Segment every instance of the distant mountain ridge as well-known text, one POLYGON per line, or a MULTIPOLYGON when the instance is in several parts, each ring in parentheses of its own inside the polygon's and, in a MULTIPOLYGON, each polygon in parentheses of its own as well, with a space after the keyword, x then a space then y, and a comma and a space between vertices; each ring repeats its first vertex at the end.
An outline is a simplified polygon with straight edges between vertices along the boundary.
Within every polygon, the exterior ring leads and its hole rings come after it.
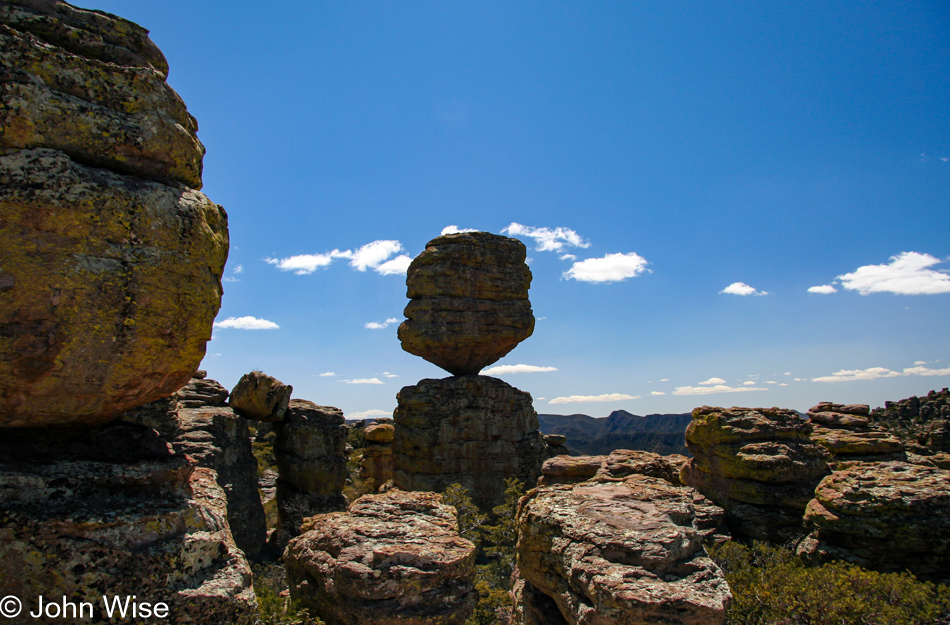
POLYGON ((691 456, 685 446, 685 430, 691 419, 691 414, 653 414, 645 416, 635 415, 623 410, 616 410, 605 418, 597 418, 582 414, 563 415, 539 414, 541 431, 546 434, 561 434, 567 437, 567 447, 574 452, 590 455, 602 455, 617 449, 628 449, 650 451, 665 455, 675 453, 691 456))

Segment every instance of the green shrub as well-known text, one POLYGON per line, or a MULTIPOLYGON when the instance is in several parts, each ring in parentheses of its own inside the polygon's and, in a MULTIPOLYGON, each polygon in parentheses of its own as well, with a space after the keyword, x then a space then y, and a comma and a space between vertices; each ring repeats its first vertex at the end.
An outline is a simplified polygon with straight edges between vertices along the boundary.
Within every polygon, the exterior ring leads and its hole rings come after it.
POLYGON ((308 611, 295 603, 288 597, 281 597, 280 593, 287 589, 285 570, 279 563, 254 565, 253 569, 254 589, 258 599, 260 621, 260 625, 326 625, 320 618, 311 616, 308 611))
POLYGON ((710 549, 710 555, 723 570, 735 597, 727 616, 727 625, 901 625, 950 624, 950 586, 919 581, 910 573, 880 573, 842 562, 831 563, 809 568, 789 550, 756 542, 751 548, 734 542, 728 542, 710 549))

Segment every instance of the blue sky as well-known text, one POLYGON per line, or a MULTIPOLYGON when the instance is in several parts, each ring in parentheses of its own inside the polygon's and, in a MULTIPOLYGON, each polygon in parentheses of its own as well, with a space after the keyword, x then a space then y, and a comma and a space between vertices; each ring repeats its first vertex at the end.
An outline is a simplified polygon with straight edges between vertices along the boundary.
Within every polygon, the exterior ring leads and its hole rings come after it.
POLYGON ((603 416, 618 408, 639 414, 684 412, 702 404, 806 408, 820 401, 882 403, 950 385, 950 12, 942 2, 592 2, 128 2, 91 0, 83 6, 119 14, 147 28, 170 62, 169 80, 198 120, 205 147, 204 191, 229 212, 231 241, 223 304, 203 368, 230 389, 245 372, 258 368, 294 386, 294 396, 341 407, 349 418, 390 413, 400 387, 447 373, 401 350, 395 332, 406 301, 403 267, 447 226, 511 233, 527 243, 534 278, 530 294, 537 321, 535 333, 499 363, 515 370, 498 376, 533 395, 537 412, 603 416))

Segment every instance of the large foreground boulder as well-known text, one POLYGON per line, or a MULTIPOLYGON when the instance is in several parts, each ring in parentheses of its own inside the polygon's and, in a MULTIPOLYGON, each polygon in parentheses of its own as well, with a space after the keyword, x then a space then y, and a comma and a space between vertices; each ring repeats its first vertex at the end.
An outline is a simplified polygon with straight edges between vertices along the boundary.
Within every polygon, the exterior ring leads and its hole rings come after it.
POLYGON ((471 613, 478 598, 473 582, 475 545, 459 536, 455 509, 442 503, 441 496, 431 493, 410 493, 394 490, 383 494, 365 496, 351 503, 347 511, 319 515, 307 520, 301 528, 301 535, 291 540, 283 556, 287 569, 291 597, 317 614, 330 625, 462 625, 471 613))
POLYGON ((517 562, 520 579, 516 581, 515 594, 519 598, 514 622, 519 625, 591 624, 606 625, 644 625, 656 623, 706 625, 722 624, 732 595, 722 573, 706 553, 702 543, 712 527, 722 522, 722 511, 690 487, 675 486, 662 479, 636 474, 621 478, 598 477, 581 483, 543 486, 529 492, 519 504, 517 562))

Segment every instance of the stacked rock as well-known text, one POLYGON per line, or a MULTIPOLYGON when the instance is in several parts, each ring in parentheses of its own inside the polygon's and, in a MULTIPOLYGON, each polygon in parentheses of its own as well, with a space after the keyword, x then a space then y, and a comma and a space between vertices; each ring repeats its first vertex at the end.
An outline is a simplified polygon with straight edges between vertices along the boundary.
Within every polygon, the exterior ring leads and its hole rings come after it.
POLYGON ((683 483, 692 486, 724 508, 731 533, 736 537, 761 539, 781 543, 801 534, 803 514, 818 482, 830 472, 826 460, 827 452, 808 438, 812 427, 793 410, 774 408, 719 408, 704 406, 693 411, 692 420, 685 433, 687 447, 695 455, 683 467, 680 477, 683 483))
POLYGON ((393 479, 393 459, 392 444, 395 428, 391 422, 374 422, 364 428, 364 438, 365 442, 362 453, 360 472, 360 478, 365 481, 372 480, 373 488, 377 489, 393 479))
POLYGON ((432 240, 407 269, 408 304, 405 310, 407 320, 400 325, 398 333, 403 349, 447 370, 454 377, 422 380, 418 385, 404 387, 397 396, 393 448, 395 485, 406 490, 441 491, 455 482, 465 486, 481 509, 490 509, 504 502, 505 479, 515 477, 530 486, 536 481, 547 452, 530 395, 494 378, 477 375, 482 368, 494 363, 532 333, 535 321, 527 295, 532 275, 525 262, 526 250, 519 240, 482 232, 447 234, 432 240))
POLYGON ((836 470, 848 467, 857 462, 903 461, 907 459, 902 442, 895 436, 879 427, 872 425, 869 418, 870 410, 869 405, 845 405, 828 402, 822 402, 808 410, 809 421, 812 426, 811 440, 825 448, 830 453, 829 465, 836 470))

